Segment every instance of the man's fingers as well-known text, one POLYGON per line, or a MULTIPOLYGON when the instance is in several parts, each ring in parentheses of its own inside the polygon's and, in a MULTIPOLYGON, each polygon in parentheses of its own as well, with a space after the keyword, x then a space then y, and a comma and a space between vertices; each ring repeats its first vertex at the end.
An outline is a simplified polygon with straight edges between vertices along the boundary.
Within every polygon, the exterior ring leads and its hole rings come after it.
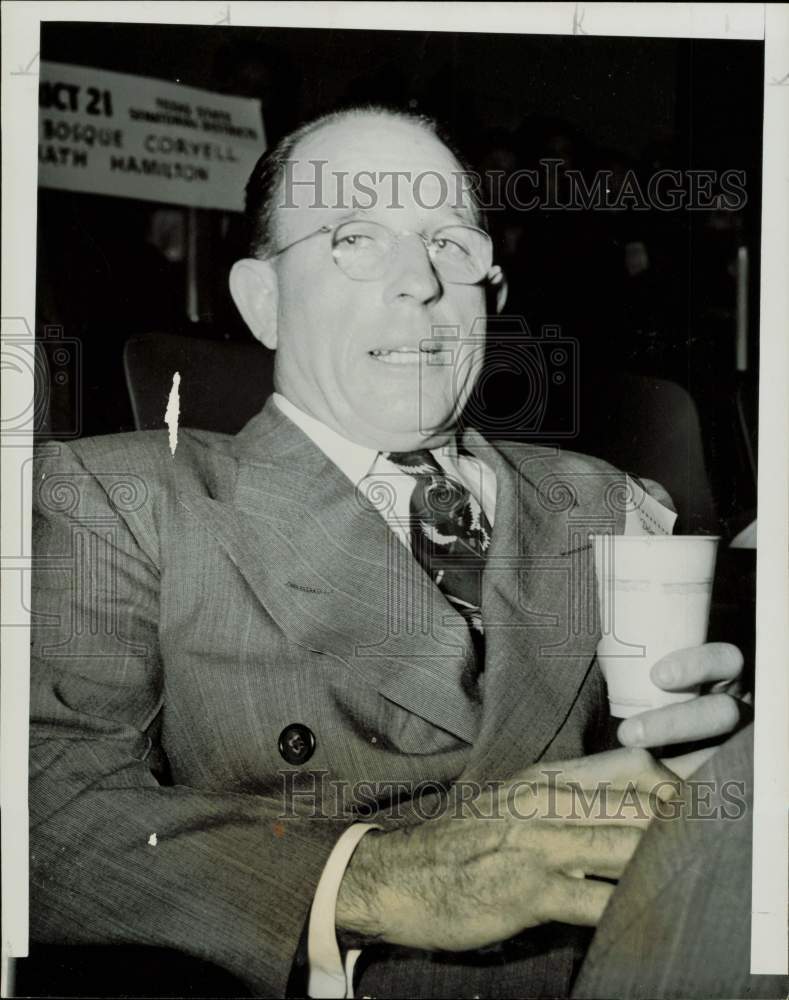
POLYGON ((640 841, 641 831, 628 827, 588 827, 561 828, 551 839, 551 864, 557 870, 548 880, 543 911, 544 919, 589 926, 597 925, 613 891, 613 886, 590 878, 581 878, 582 874, 614 879, 618 879, 631 859, 640 841))
MULTIPOLYGON (((514 793, 507 797, 508 812, 518 821, 542 820, 573 824, 618 824, 645 828, 651 819, 660 814, 655 804, 656 793, 640 791, 633 783, 626 787, 617 787, 608 782, 602 782, 593 788, 585 788, 576 782, 564 787, 542 785, 530 782, 521 786, 511 786, 514 793)), ((661 779, 661 785, 670 785, 672 792, 679 790, 679 784, 669 769, 665 771, 671 778, 661 779)))
MULTIPOLYGON (((551 811, 542 813, 542 819, 553 819, 557 814, 569 824, 631 826, 644 830, 654 816, 661 815, 655 803, 656 795, 641 791, 633 784, 623 788, 600 783, 595 789, 586 789, 579 785, 572 785, 567 789, 550 797, 551 811)), ((660 779, 661 785, 670 785, 673 797, 679 786, 672 774, 671 779, 660 779)))
POLYGON ((618 878, 632 857, 640 841, 643 831, 630 826, 578 826, 550 831, 545 835, 544 850, 549 865, 553 870, 568 874, 580 872, 589 875, 611 878, 618 878))
POLYGON ((742 653, 736 646, 726 643, 708 643, 697 647, 673 651, 654 664, 649 675, 654 683, 667 691, 679 691, 692 689, 701 684, 733 681, 740 675, 744 662, 742 653))
POLYGON ((579 879, 559 872, 549 883, 543 911, 545 921, 556 921, 585 926, 596 926, 606 908, 614 887, 606 883, 588 879, 579 879))
MULTIPOLYGON (((659 795, 640 791, 633 786, 625 789, 602 786, 592 792, 578 787, 572 789, 566 794, 569 801, 567 822, 583 825, 591 824, 634 827, 641 830, 645 829, 651 820, 662 813, 654 801, 659 795)), ((671 779, 661 779, 659 791, 663 791, 667 787, 671 788, 670 799, 678 795, 679 784, 672 775, 671 779)))
POLYGON ((627 745, 637 747, 659 746, 717 737, 732 732, 740 721, 740 710, 736 700, 727 694, 710 694, 687 701, 642 713, 626 720, 620 726, 617 734, 620 741, 627 745))
POLYGON ((523 772, 515 782, 521 779, 526 787, 530 781, 558 788, 572 786, 592 790, 602 786, 621 789, 633 788, 648 795, 654 794, 663 799, 674 797, 679 791, 675 775, 661 764, 645 749, 632 745, 576 759, 541 763, 523 772))

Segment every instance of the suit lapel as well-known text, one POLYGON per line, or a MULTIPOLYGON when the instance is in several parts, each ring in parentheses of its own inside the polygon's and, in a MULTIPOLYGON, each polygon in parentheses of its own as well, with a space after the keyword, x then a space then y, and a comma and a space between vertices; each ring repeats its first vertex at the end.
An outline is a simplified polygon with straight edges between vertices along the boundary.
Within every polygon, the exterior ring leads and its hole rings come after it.
POLYGON ((484 688, 484 712, 476 752, 467 769, 469 776, 492 774, 539 759, 567 717, 593 661, 599 631, 595 602, 594 565, 587 533, 595 531, 622 531, 624 515, 611 500, 612 490, 624 480, 615 470, 595 472, 585 463, 574 465, 572 457, 532 446, 510 446, 503 451, 488 444, 477 434, 469 431, 464 442, 472 453, 493 467, 497 481, 497 500, 494 531, 486 562, 482 607, 486 648, 484 688))
POLYGON ((388 526, 380 513, 363 500, 341 471, 270 401, 234 440, 233 455, 222 459, 228 473, 208 497, 184 477, 179 484, 178 499, 223 545, 267 611, 289 640, 305 648, 340 659, 363 683, 374 685, 384 697, 468 742, 474 742, 479 726, 479 707, 464 694, 460 678, 472 653, 465 622, 450 606, 388 526))
POLYGON ((221 542, 268 613, 291 642, 342 661, 361 683, 374 685, 382 696, 475 746, 470 771, 484 773, 492 766, 538 759, 566 719, 592 662, 599 634, 594 602, 593 565, 586 535, 591 531, 622 531, 624 516, 608 498, 623 476, 614 472, 590 472, 589 466, 534 446, 493 447, 474 431, 466 432, 464 447, 494 468, 498 486, 495 525, 484 576, 482 609, 485 633, 484 709, 465 695, 462 677, 473 655, 466 625, 381 518, 357 493, 341 471, 270 401, 233 441, 232 453, 216 452, 214 483, 194 482, 193 472, 179 477, 178 500, 221 542))

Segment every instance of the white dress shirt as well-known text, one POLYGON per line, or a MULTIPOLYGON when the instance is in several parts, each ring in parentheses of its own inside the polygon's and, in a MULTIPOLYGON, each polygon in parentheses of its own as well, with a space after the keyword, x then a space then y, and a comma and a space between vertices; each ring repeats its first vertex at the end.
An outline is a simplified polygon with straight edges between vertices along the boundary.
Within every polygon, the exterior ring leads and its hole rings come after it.
MULTIPOLYGON (((343 960, 336 937, 335 911, 340 884, 355 848, 366 833, 379 827, 371 823, 356 823, 342 834, 327 861, 317 887, 310 913, 308 930, 309 996, 315 1000, 326 998, 353 998, 352 986, 354 966, 361 952, 357 949, 350 949, 343 960)), ((300 428, 348 478, 352 484, 364 491, 365 483, 385 482, 388 502, 380 511, 403 544, 410 548, 408 524, 410 500, 415 484, 415 479, 389 461, 384 453, 350 441, 275 392, 273 398, 280 411, 300 428)), ((455 441, 431 452, 445 471, 464 485, 481 505, 490 523, 494 525, 497 483, 493 470, 483 462, 471 456, 458 454, 455 441)), ((676 515, 659 503, 630 478, 626 477, 630 493, 624 528, 624 534, 671 533, 676 515)))

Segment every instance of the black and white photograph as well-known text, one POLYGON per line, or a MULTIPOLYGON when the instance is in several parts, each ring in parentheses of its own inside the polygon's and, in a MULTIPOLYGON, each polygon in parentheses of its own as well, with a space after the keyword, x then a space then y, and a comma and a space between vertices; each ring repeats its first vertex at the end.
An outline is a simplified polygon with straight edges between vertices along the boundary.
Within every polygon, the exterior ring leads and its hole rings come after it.
POLYGON ((389 4, 154 4, 6 3, 3 25, 34 39, 30 52, 4 35, 3 270, 3 997, 618 998, 633 1000, 787 997, 787 971, 787 642, 787 248, 789 4, 389 4))

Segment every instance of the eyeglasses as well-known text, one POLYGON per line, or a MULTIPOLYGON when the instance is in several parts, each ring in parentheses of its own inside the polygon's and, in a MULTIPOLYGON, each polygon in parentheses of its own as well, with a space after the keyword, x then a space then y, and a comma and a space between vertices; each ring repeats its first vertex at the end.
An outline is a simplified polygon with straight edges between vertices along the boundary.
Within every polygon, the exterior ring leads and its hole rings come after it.
POLYGON ((429 237, 421 233, 406 231, 396 232, 383 224, 365 220, 356 220, 334 225, 325 225, 276 251, 270 256, 277 256, 297 245, 320 234, 332 234, 331 251, 335 263, 346 276, 355 281, 372 281, 384 277, 395 258, 400 240, 406 236, 415 235, 422 241, 434 269, 444 282, 471 285, 481 283, 491 270, 493 253, 491 237, 482 230, 464 225, 450 225, 442 227, 429 237))

